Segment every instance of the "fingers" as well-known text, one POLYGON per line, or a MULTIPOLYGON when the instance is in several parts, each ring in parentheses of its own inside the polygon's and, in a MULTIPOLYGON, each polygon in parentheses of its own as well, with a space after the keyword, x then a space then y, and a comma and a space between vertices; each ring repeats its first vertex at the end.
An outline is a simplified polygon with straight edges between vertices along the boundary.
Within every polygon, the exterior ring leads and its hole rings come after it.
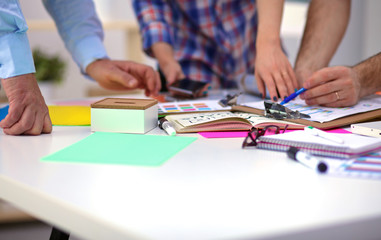
POLYGON ((310 89, 330 81, 341 78, 348 75, 347 70, 347 68, 338 66, 339 67, 332 67, 324 68, 312 74, 312 76, 305 81, 303 85, 306 89, 310 89))
POLYGON ((162 70, 164 75, 166 79, 167 85, 168 87, 173 84, 177 81, 185 78, 186 77, 182 70, 181 65, 176 61, 172 61, 165 64, 160 65, 161 70, 162 70))
POLYGON ((257 87, 262 96, 262 98, 265 98, 266 94, 266 90, 264 82, 257 72, 257 70, 255 73, 255 77, 257 85, 257 87))
POLYGON ((159 76, 151 67, 141 64, 129 61, 115 61, 106 59, 102 59, 93 62, 86 68, 86 72, 94 79, 99 83, 99 85, 107 89, 114 90, 129 90, 139 88, 145 89, 146 95, 157 94, 161 88, 161 84, 159 76))
POLYGON ((270 98, 274 101, 278 101, 278 97, 283 99, 290 95, 295 89, 297 85, 294 85, 294 81, 296 84, 296 79, 292 71, 291 75, 287 69, 283 73, 279 72, 275 72, 272 74, 268 74, 264 73, 260 74, 256 73, 256 78, 258 90, 265 96, 266 94, 266 86, 269 92, 270 98))
POLYGON ((24 134, 33 135, 38 135, 42 133, 49 133, 52 131, 52 127, 47 107, 39 89, 37 82, 33 74, 27 74, 1 80, 6 94, 9 101, 9 108, 8 115, 0 123, 0 127, 2 127, 5 134, 16 135, 24 134))
POLYGON ((273 79, 275 80, 275 84, 278 91, 279 95, 281 98, 282 99, 286 98, 289 95, 288 92, 287 86, 285 80, 285 76, 288 76, 288 74, 282 74, 279 72, 275 72, 273 75, 273 79))
POLYGON ((259 90, 264 94, 265 94, 264 90, 266 86, 272 100, 277 101, 279 97, 283 99, 293 93, 298 86, 296 78, 292 68, 287 58, 283 52, 281 48, 275 48, 260 48, 258 51, 255 67, 257 81, 259 90))
POLYGON ((16 102, 10 106, 9 109, 7 116, 0 122, 0 127, 6 129, 4 128, 9 128, 15 124, 17 122, 18 122, 22 115, 24 111, 24 107, 26 107, 19 103, 21 102, 16 102))
POLYGON ((319 105, 333 107, 338 107, 351 106, 357 103, 359 99, 359 91, 360 87, 351 69, 346 67, 329 67, 316 72, 303 84, 308 90, 302 94, 302 98, 305 100, 308 105, 319 105))
POLYGON ((312 99, 306 100, 307 105, 319 105, 327 107, 343 107, 350 106, 348 100, 349 98, 348 93, 347 95, 345 91, 335 91, 320 96, 312 99))
MULTIPOLYGON (((22 113, 17 121, 11 125, 3 128, 4 133, 10 135, 19 135, 23 134, 28 135, 38 135, 42 133, 51 133, 52 129, 52 124, 47 109, 40 111, 41 108, 34 108, 34 106, 27 106, 22 113)), ((13 115, 13 109, 15 108, 10 107, 8 115, 13 115)), ((6 117, 4 120, 5 121, 9 120, 6 117)), ((12 121, 14 119, 11 117, 12 121)))
POLYGON ((42 133, 51 133, 52 131, 52 123, 51 119, 49 115, 49 113, 45 115, 43 124, 42 133))
POLYGON ((150 67, 140 64, 131 62, 130 64, 131 64, 129 72, 132 75, 137 79, 138 79, 139 83, 138 87, 141 88, 145 89, 145 92, 146 96, 155 95, 157 95, 161 88, 161 83, 159 74, 150 67))
POLYGON ((287 70, 288 78, 291 80, 286 81, 288 88, 290 94, 296 90, 294 89, 299 89, 299 86, 298 81, 296 77, 296 75, 292 67, 290 65, 287 70))

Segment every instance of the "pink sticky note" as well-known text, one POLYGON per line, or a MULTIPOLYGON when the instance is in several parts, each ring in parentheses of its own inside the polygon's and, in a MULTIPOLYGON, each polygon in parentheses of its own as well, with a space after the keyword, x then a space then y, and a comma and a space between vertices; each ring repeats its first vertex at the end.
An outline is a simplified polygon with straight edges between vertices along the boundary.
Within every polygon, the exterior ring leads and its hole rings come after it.
POLYGON ((66 101, 58 101, 54 102, 54 105, 63 105, 80 106, 89 106, 93 103, 97 101, 95 100, 70 100, 66 101))
POLYGON ((243 138, 247 136, 248 131, 231 131, 229 132, 199 132, 200 135, 206 138, 238 138, 242 137, 243 138))
MULTIPOLYGON (((243 138, 247 136, 248 131, 229 131, 227 132, 199 132, 200 135, 206 138, 238 138, 242 137, 243 138)), ((338 133, 347 134, 352 132, 339 128, 338 129, 324 130, 327 132, 334 133, 338 133)), ((299 131, 303 131, 304 130, 286 130, 285 132, 299 131)))

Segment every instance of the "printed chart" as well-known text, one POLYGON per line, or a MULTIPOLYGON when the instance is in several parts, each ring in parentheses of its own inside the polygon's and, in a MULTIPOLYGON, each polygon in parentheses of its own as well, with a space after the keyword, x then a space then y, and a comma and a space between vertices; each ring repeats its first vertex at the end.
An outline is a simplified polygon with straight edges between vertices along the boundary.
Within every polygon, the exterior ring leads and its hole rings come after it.
POLYGON ((198 112, 207 111, 226 110, 230 110, 230 107, 223 107, 218 104, 218 101, 208 100, 204 100, 206 101, 189 101, 177 102, 163 103, 159 103, 159 115, 161 114, 165 114, 185 112, 198 112))

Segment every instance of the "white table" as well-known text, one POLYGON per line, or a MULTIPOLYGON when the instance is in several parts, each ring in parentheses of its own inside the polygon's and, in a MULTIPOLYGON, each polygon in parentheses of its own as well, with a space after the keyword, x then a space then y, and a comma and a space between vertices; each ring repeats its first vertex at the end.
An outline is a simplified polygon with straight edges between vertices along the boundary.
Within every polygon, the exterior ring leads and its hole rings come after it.
MULTIPOLYGON (((242 138, 220 139, 206 139, 201 137, 168 161, 162 167, 143 167, 119 165, 102 165, 41 162, 41 157, 65 147, 91 134, 90 127, 54 127, 52 134, 37 136, 7 136, 0 132, 0 197, 30 214, 71 234, 86 239, 239 239, 373 239, 381 237, 381 181, 332 177, 317 174, 311 170, 287 158, 285 153, 262 150, 241 150, 242 138)), ((155 129, 150 134, 163 134, 161 130, 155 129)))

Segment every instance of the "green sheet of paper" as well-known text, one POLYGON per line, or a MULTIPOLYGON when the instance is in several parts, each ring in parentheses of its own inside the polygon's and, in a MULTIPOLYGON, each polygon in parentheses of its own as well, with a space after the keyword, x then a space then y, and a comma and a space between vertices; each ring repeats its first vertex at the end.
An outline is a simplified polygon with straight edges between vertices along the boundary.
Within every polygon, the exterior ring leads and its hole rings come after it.
POLYGON ((89 136, 68 147, 42 158, 42 161, 81 163, 116 164, 147 166, 159 166, 198 138, 192 137, 171 136, 153 135, 127 134, 117 133, 95 132, 89 136))

